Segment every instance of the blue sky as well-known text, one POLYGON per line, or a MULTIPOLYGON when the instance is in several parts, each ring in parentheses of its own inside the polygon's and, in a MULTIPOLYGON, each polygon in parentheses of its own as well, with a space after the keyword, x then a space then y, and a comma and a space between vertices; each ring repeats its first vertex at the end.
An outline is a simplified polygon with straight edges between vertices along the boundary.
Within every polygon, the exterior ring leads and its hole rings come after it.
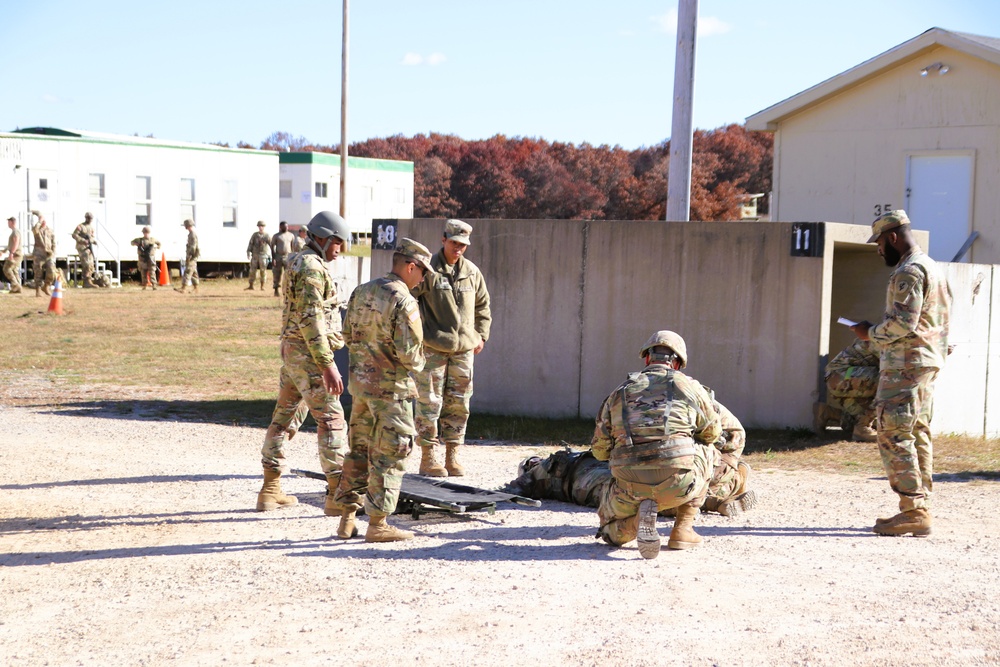
MULTIPOLYGON (((273 132, 284 131, 320 144, 336 144, 340 138, 341 5, 340 1, 150 0, 0 0, 0 132, 28 126, 52 126, 189 141, 260 142, 273 132)), ((437 132, 474 140, 500 134, 633 148, 657 144, 670 136, 677 0, 352 0, 350 24, 349 140, 437 132)), ((935 27, 1000 38, 1000 4, 994 0, 841 0, 834 2, 791 0, 700 0, 694 114, 695 127, 708 129, 736 122, 935 27)))

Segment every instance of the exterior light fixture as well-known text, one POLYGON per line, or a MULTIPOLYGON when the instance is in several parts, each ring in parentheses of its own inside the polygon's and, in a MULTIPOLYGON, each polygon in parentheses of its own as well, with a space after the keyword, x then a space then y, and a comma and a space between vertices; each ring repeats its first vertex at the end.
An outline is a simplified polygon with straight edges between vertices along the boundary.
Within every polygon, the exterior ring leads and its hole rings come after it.
POLYGON ((931 72, 935 72, 939 75, 945 75, 950 71, 950 67, 942 62, 937 62, 920 69, 920 77, 927 77, 931 72))

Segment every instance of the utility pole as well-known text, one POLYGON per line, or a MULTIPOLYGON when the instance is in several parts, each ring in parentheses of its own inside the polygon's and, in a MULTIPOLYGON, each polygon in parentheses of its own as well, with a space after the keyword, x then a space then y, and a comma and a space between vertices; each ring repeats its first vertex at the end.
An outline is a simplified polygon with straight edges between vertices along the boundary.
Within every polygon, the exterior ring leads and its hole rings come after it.
POLYGON ((340 197, 339 214, 346 219, 348 147, 348 135, 347 131, 348 115, 348 64, 349 42, 349 0, 343 0, 343 25, 342 48, 342 78, 341 123, 341 141, 340 190, 340 197))
POLYGON ((693 123, 693 99, 695 56, 698 5, 697 0, 680 0, 678 10, 677 38, 671 135, 670 140, 670 158, 668 172, 668 193, 666 205, 666 221, 689 221, 690 217, 693 123))

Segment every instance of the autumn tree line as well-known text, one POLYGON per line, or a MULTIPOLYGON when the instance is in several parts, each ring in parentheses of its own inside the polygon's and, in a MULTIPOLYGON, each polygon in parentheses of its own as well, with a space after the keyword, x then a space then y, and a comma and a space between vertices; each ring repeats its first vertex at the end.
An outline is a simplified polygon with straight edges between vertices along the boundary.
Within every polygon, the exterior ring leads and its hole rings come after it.
MULTIPOLYGON (((554 142, 532 138, 496 136, 483 140, 466 141, 454 135, 434 134, 405 137, 400 135, 366 140, 349 145, 350 156, 413 161, 414 165, 414 217, 451 218, 663 220, 665 216, 670 141, 639 149, 554 142)), ((770 133, 753 132, 734 124, 712 130, 698 130, 694 132, 690 220, 712 221, 738 219, 740 206, 748 193, 768 193, 771 188, 773 137, 770 133)), ((307 151, 339 153, 339 146, 314 145, 303 138, 276 131, 261 144, 259 149, 281 151, 307 151)), ((258 148, 241 142, 240 148, 258 148)))

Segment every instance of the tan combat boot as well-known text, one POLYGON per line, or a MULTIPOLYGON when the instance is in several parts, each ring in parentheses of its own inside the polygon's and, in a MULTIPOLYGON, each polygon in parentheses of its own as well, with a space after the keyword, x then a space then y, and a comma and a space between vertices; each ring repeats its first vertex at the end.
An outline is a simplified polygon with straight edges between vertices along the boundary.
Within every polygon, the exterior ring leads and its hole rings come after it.
POLYGON ((868 442, 873 443, 878 441, 877 431, 869 425, 858 422, 854 427, 852 431, 852 435, 851 439, 856 442, 868 442))
POLYGON ((324 504, 324 514, 328 516, 341 516, 344 510, 343 506, 333 500, 340 480, 340 473, 327 474, 328 486, 324 504))
POLYGON ((638 519, 637 542, 639 553, 645 559, 655 559, 660 551, 660 537, 656 529, 657 505, 655 501, 650 499, 645 499, 640 502, 637 515, 638 519))
POLYGON ((825 403, 816 402, 813 406, 813 413, 814 419, 813 426, 814 432, 818 435, 824 435, 828 424, 833 423, 839 423, 840 415, 840 411, 830 407, 825 403))
POLYGON ((878 520, 872 530, 877 534, 887 536, 899 536, 909 533, 916 537, 925 537, 931 534, 932 517, 928 510, 923 508, 919 508, 899 513, 887 521, 878 520))
POLYGON ((279 290, 276 286, 274 289, 273 297, 278 297, 279 295, 279 290))
MULTIPOLYGON (((740 479, 740 483, 732 497, 718 503, 716 510, 721 514, 731 518, 737 516, 743 512, 751 509, 757 505, 758 498, 754 490, 747 490, 747 480, 752 470, 748 463, 741 461, 737 465, 737 472, 740 479)), ((708 499, 706 499, 706 506, 708 503, 708 499)))
POLYGON ((446 458, 445 467, 449 476, 464 476, 465 471, 463 466, 458 462, 458 451, 461 445, 455 444, 450 444, 446 443, 446 458))
POLYGON ((422 445, 422 451, 419 469, 419 474, 434 477, 444 477, 448 476, 448 470, 439 463, 436 459, 433 445, 422 445))
POLYGON ((344 509, 341 514, 340 522, 338 526, 336 534, 339 539, 349 539, 358 536, 358 529, 356 525, 356 510, 352 509, 344 509))
POLYGON ((386 521, 386 515, 369 513, 369 519, 368 526, 365 537, 365 542, 392 542, 413 539, 414 533, 388 525, 386 521))
POLYGON ((264 479, 263 485, 259 493, 256 508, 257 511, 269 511, 297 504, 297 497, 283 494, 280 484, 280 471, 269 469, 264 469, 263 473, 264 479))
POLYGON ((676 550, 681 550, 693 548, 697 546, 702 542, 702 538, 694 531, 693 526, 695 518, 698 512, 697 508, 690 505, 682 505, 677 508, 677 516, 667 544, 668 548, 676 550))

